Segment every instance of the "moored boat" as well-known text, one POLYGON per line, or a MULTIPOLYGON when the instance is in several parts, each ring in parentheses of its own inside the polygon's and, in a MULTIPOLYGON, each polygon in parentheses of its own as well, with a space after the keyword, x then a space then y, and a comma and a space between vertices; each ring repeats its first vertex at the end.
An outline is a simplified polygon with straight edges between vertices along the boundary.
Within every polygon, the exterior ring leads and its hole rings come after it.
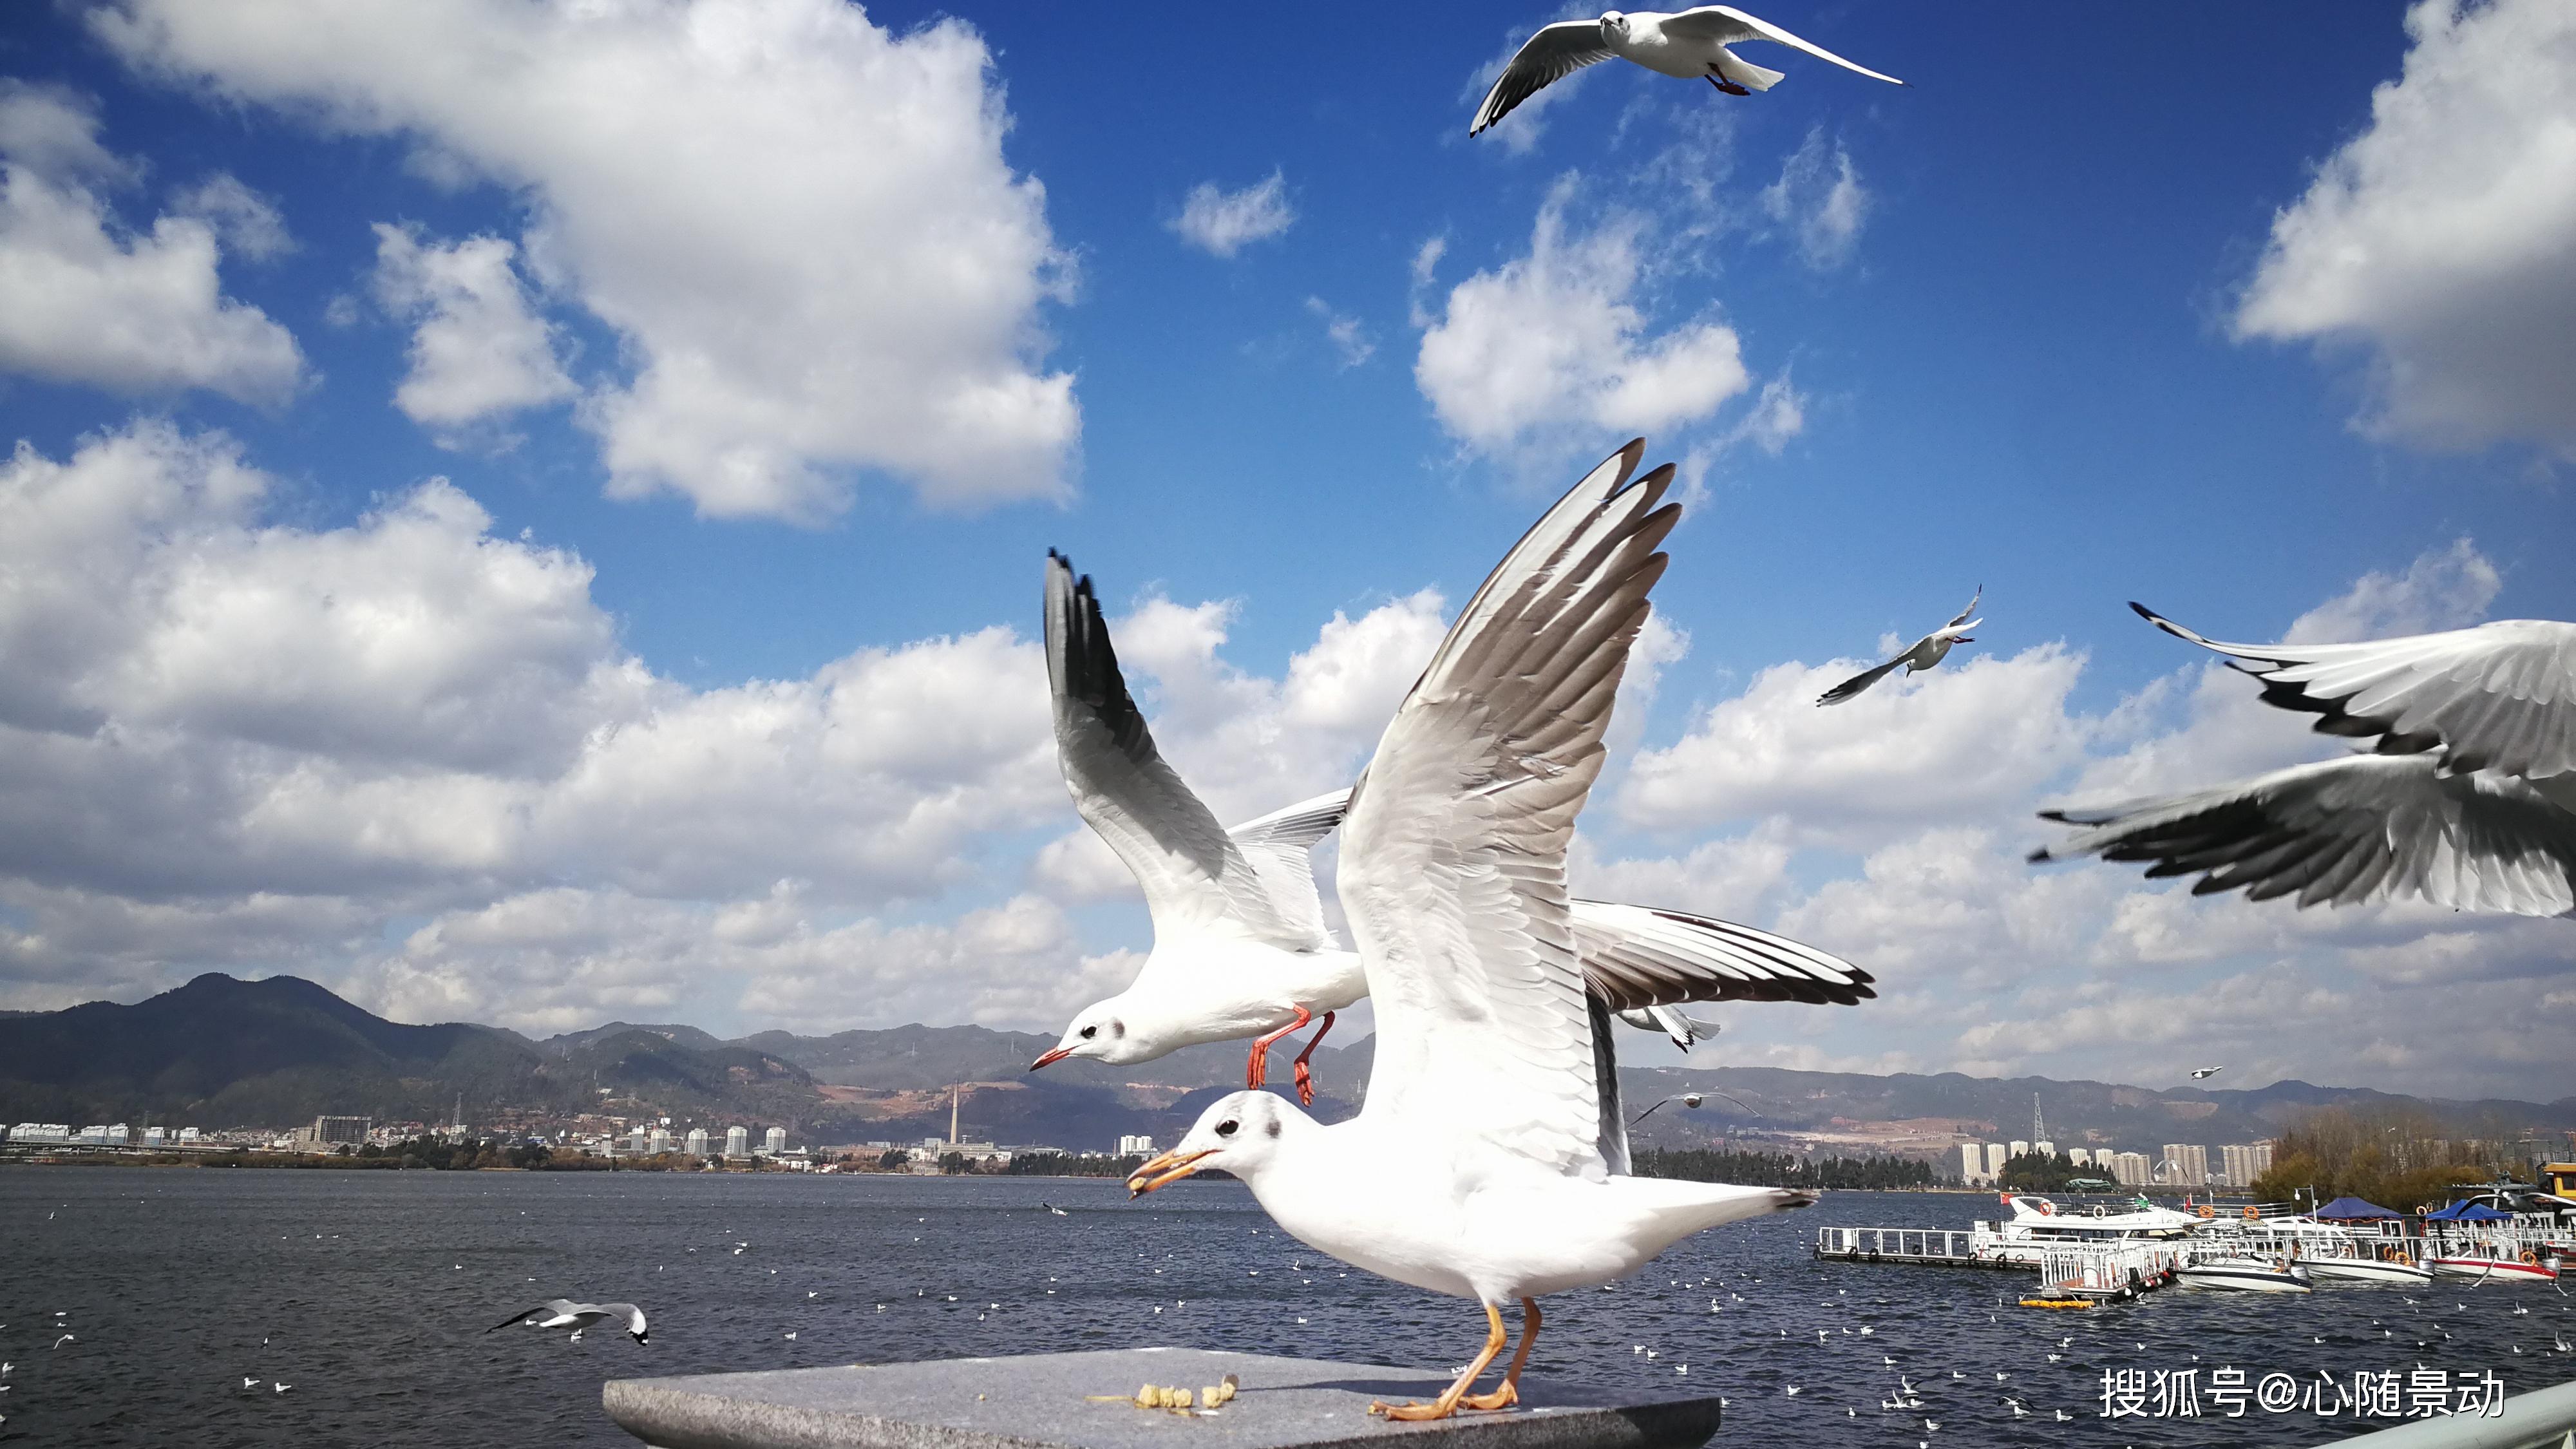
POLYGON ((2471 1250, 2430 1257, 2425 1264, 2435 1276, 2504 1281, 2555 1281, 2560 1274, 2552 1262, 2543 1260, 2534 1252, 2527 1251, 2517 1256, 2471 1250))
POLYGON ((2313 1287, 2307 1268, 2286 1259, 2246 1257, 2217 1257, 2197 1260, 2179 1270, 2177 1280, 2185 1286, 2255 1291, 2288 1292, 2311 1292, 2313 1287))

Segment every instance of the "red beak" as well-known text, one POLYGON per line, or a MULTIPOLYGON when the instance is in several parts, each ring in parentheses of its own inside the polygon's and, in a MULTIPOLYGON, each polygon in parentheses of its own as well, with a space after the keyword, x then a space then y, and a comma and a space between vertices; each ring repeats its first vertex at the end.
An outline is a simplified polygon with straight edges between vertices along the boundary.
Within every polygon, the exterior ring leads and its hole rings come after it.
POLYGON ((1045 1052, 1032 1063, 1029 1070, 1034 1071, 1071 1055, 1069 1049, 1059 1047, 1045 1052))

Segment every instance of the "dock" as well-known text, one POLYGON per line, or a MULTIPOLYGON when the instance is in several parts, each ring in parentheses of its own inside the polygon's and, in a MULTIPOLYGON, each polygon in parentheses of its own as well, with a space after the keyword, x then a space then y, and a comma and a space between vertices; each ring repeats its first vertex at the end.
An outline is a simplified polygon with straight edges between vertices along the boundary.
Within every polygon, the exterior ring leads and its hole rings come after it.
POLYGON ((2036 1264, 1973 1253, 1970 1232, 1962 1230, 1820 1227, 1813 1255, 1817 1260, 1874 1263, 1889 1263, 2022 1271, 2030 1271, 2036 1264))
POLYGON ((2033 1253, 2001 1254, 1975 1241, 1981 1235, 1962 1230, 1820 1227, 1812 1256, 1819 1261, 1898 1264, 2034 1272, 2041 1280, 2032 1298, 2053 1306, 2126 1300, 2172 1283, 2177 1270, 2189 1262, 2188 1251, 2177 1244, 2133 1241, 2048 1243, 2033 1253))

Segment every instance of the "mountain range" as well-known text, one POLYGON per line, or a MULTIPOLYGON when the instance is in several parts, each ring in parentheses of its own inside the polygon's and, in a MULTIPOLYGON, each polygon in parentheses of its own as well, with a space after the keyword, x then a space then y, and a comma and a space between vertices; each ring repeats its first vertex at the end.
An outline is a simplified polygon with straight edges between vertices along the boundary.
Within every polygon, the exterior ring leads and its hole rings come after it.
MULTIPOLYGON (((671 1117, 675 1123, 782 1125, 801 1143, 908 1142, 948 1134, 952 1088, 965 1137, 1099 1151, 1130 1132, 1170 1141, 1241 1076, 1241 1044, 1196 1047, 1135 1068, 1069 1060, 1032 1075, 1026 1067, 1054 1038, 971 1026, 907 1026, 813 1037, 772 1030, 728 1041, 689 1025, 616 1023, 542 1039, 468 1022, 413 1026, 381 1019, 311 982, 283 975, 250 982, 210 973, 138 1004, 90 1003, 60 1011, 0 1015, 0 1120, 160 1122, 209 1128, 290 1126, 326 1112, 423 1123, 448 1121, 461 1099, 468 1121, 569 1119, 577 1114, 671 1117)), ((1630 1109, 1700 1092, 1702 1108, 1661 1111, 1638 1133, 1641 1145, 1684 1146, 1749 1135, 1766 1145, 1805 1143, 1822 1152, 1938 1154, 1956 1140, 2030 1137, 2034 1098, 2054 1142, 2156 1152, 2166 1142, 2217 1144, 2275 1136, 2303 1113, 2327 1106, 2421 1111, 2459 1136, 2510 1137, 2576 1129, 2576 1102, 2448 1101, 2285 1080, 2249 1090, 2155 1089, 2090 1081, 1629 1065, 1619 1074, 1630 1109)), ((1315 1052, 1319 1116, 1346 1115, 1365 1092, 1371 1043, 1362 1037, 1315 1052)))

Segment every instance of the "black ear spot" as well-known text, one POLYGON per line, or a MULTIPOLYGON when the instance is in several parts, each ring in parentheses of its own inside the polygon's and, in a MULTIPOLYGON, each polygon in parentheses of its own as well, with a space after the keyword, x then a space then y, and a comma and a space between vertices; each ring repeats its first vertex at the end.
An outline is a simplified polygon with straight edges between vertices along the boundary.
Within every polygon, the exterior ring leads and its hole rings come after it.
POLYGON ((1123 1020, 1114 1020, 1111 1024, 1114 1036, 1123 1038, 1126 1032, 1123 1020))
POLYGON ((1239 1129, 1239 1122, 1229 1119, 1218 1124, 1214 1130, 1219 1137, 1232 1137, 1239 1129))
POLYGON ((1266 1135, 1272 1138, 1280 1137, 1282 1130, 1282 1123, 1275 1118, 1266 1125, 1266 1135))

